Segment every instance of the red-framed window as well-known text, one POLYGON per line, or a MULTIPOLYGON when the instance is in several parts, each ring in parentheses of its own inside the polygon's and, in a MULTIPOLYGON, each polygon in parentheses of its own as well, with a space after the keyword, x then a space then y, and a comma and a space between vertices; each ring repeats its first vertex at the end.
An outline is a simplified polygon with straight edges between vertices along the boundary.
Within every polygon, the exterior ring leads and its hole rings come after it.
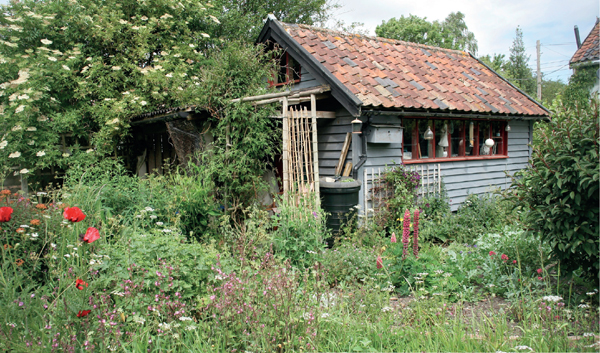
POLYGON ((420 119, 402 118, 403 132, 403 160, 405 164, 415 163, 464 160, 471 159, 483 159, 508 158, 507 143, 506 121, 494 120, 477 120, 441 119, 420 119), (433 134, 432 140, 425 140, 424 135, 429 128, 433 134))
POLYGON ((279 69, 277 73, 273 75, 273 80, 268 82, 273 86, 281 86, 292 83, 296 83, 300 82, 301 78, 301 67, 299 63, 287 52, 283 52, 277 59, 279 61, 278 65, 279 69))

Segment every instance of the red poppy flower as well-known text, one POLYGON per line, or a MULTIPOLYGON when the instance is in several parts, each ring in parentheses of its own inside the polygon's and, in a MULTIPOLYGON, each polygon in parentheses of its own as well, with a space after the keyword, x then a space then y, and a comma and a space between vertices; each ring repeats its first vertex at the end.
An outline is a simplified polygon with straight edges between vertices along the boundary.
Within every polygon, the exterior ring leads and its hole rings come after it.
POLYGON ((86 215, 77 207, 68 207, 64 209, 63 217, 66 219, 72 222, 79 222, 85 219, 86 215))
POLYGON ((84 317, 88 315, 91 311, 92 310, 82 310, 84 311, 79 311, 77 315, 77 317, 84 317))
POLYGON ((537 273, 540 274, 544 271, 540 268, 538 270, 537 268, 537 273))
POLYGON ((391 238, 391 243, 396 243, 397 241, 396 237, 395 232, 393 232, 391 238))
POLYGON ((490 251, 489 254, 491 256, 493 256, 497 254, 493 251, 490 251))
POLYGON ((84 284, 86 288, 88 285, 89 284, 80 279, 77 279, 75 285, 76 288, 80 290, 83 290, 84 288, 84 284))
POLYGON ((10 207, 0 207, 0 222, 7 222, 11 220, 11 216, 13 212, 13 209, 10 207))
POLYGON ((84 235, 82 235, 81 239, 82 241, 87 243, 91 243, 99 239, 100 235, 98 229, 97 229, 93 227, 89 227, 84 235))
POLYGON ((378 256, 377 260, 376 261, 377 268, 379 269, 383 268, 383 264, 381 256, 378 256))

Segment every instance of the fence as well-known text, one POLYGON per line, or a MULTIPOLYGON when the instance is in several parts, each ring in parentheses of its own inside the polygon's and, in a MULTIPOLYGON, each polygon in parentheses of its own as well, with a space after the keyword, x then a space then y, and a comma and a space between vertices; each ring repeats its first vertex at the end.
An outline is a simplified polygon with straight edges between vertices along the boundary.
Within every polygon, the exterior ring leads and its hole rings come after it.
MULTIPOLYGON (((362 187, 363 195, 363 205, 364 215, 368 217, 373 216, 383 206, 388 195, 385 194, 384 188, 381 187, 381 177, 385 172, 387 167, 377 167, 375 168, 364 168, 363 183, 362 187)), ((432 195, 441 194, 441 164, 428 164, 426 165, 419 165, 405 166, 406 170, 418 172, 421 177, 420 184, 416 194, 420 197, 424 197, 432 195)))

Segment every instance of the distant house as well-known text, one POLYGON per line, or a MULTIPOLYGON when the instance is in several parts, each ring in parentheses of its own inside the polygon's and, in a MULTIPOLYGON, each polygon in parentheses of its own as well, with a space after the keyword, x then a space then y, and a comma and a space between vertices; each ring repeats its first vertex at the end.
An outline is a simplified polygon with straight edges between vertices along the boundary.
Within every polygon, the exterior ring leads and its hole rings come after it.
POLYGON ((575 72, 579 69, 583 68, 594 67, 596 68, 596 76, 597 78, 596 83, 590 92, 599 92, 598 80, 600 77, 600 42, 599 38, 600 34, 600 21, 597 17, 594 27, 582 43, 579 40, 579 32, 577 26, 575 29, 578 49, 570 60, 569 65, 575 72))
MULTIPOLYGON (((316 104, 319 111, 335 112, 328 117, 318 120, 318 175, 329 177, 339 174, 340 156, 353 123, 360 119, 362 134, 352 134, 352 142, 344 162, 352 165, 354 176, 362 179, 374 169, 395 163, 440 170, 454 210, 471 194, 481 194, 489 191, 491 187, 506 188, 510 183, 508 175, 525 168, 531 155, 531 150, 527 144, 531 142, 534 121, 549 118, 549 111, 539 103, 511 84, 469 53, 394 40, 356 35, 307 26, 282 23, 271 16, 267 20, 256 43, 279 46, 285 52, 280 57, 282 70, 272 80, 273 85, 283 85, 294 92, 301 92, 317 87, 327 87, 328 91, 317 96, 316 104)), ((370 184, 364 183, 359 202, 368 206, 370 184)))

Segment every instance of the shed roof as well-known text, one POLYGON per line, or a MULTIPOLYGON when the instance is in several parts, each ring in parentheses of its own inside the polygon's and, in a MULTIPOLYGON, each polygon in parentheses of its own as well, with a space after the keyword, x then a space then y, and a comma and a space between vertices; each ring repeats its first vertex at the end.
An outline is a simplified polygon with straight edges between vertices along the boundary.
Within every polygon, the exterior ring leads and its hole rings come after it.
POLYGON ((569 64, 581 64, 592 61, 598 61, 600 58, 600 43, 599 39, 600 25, 599 18, 597 18, 595 25, 584 41, 579 49, 575 53, 571 59, 569 64))
POLYGON ((357 102, 362 108, 431 110, 458 113, 513 115, 546 117, 550 114, 544 107, 511 84, 473 56, 463 51, 445 49, 395 40, 351 34, 303 25, 288 24, 269 18, 258 41, 265 41, 270 37, 279 43, 290 39, 286 49, 310 56, 325 69, 332 82, 332 93, 334 84, 343 86, 341 92, 354 96, 347 100, 357 102))

